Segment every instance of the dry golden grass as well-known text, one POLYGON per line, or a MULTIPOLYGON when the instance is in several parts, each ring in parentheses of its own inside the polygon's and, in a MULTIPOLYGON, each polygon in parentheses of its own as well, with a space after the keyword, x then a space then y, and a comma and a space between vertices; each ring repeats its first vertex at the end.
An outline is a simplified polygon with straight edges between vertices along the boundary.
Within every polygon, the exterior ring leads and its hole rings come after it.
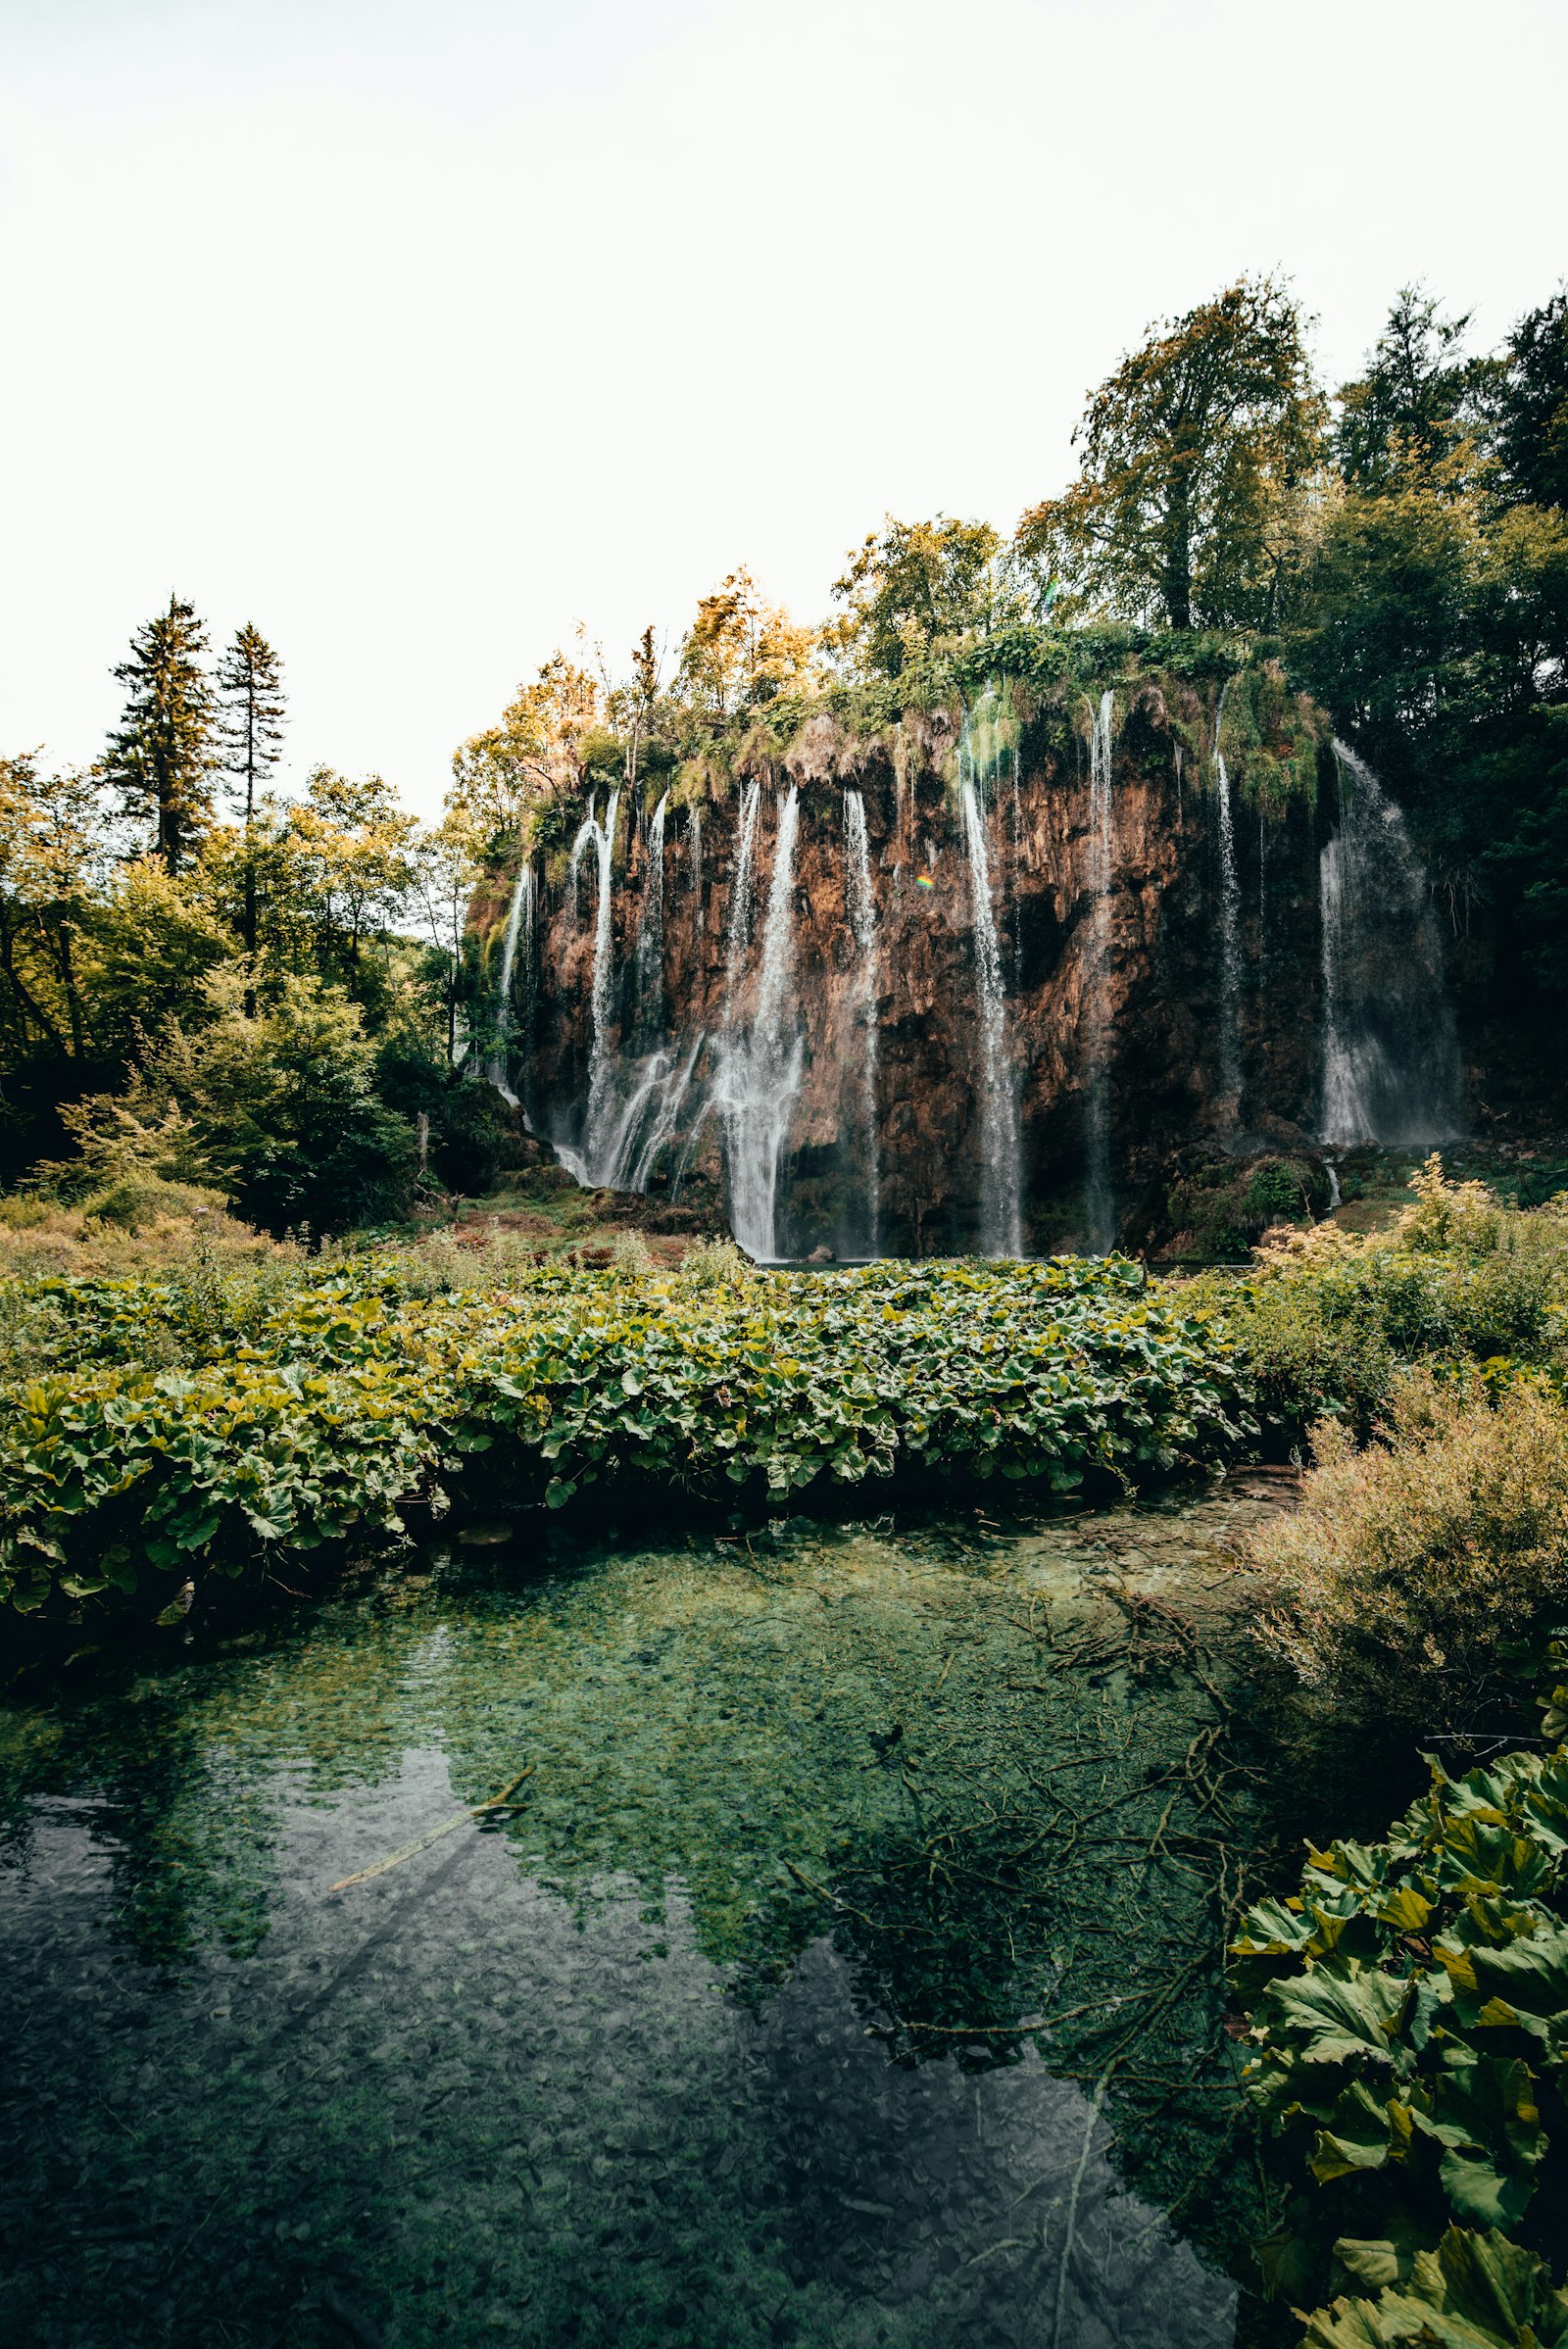
POLYGON ((0 1275, 34 1279, 55 1274, 96 1277, 122 1277, 178 1271, 202 1256, 226 1268, 275 1256, 299 1261, 301 1250, 274 1242, 228 1215, 220 1206, 200 1208, 190 1213, 153 1212, 134 1226, 32 1197, 0 1199, 0 1275))
POLYGON ((1269 1576, 1275 1591, 1258 1636, 1305 1685, 1363 1717, 1374 1712, 1432 1732, 1466 1730, 1568 1610, 1568 1410, 1545 1379, 1514 1376, 1493 1397, 1478 1375, 1437 1381, 1421 1371, 1397 1380, 1376 1442, 1358 1451, 1341 1423, 1326 1420, 1313 1431, 1314 1459, 1298 1513, 1260 1529, 1250 1544, 1250 1562, 1269 1576))

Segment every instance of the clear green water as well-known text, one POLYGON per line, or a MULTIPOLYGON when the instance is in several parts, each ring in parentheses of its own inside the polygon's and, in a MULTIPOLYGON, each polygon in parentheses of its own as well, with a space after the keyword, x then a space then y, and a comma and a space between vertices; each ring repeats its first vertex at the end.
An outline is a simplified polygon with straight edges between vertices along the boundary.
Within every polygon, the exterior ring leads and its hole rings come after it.
POLYGON ((1168 1773, 1224 1716, 1228 1538, 1263 1504, 1239 1496, 1054 1520, 972 1511, 844 1529, 793 1521, 742 1542, 700 1537, 437 1550, 259 1630, 83 1660, 0 1712, 0 1959, 4 1987, 0 2337, 66 2349, 194 2343, 755 2344, 1221 2348, 1236 2335, 1236 2273, 1259 2212, 1253 2161, 1238 2118, 1217 1951, 1235 1866, 1264 1832, 1269 1765, 1234 1727, 1196 1785, 1168 1773), (362 1884, 331 1889, 528 1770, 513 1811, 460 1827, 362 1884), (1213 1616, 1206 1661, 1135 1604, 1142 1591, 1213 1616))

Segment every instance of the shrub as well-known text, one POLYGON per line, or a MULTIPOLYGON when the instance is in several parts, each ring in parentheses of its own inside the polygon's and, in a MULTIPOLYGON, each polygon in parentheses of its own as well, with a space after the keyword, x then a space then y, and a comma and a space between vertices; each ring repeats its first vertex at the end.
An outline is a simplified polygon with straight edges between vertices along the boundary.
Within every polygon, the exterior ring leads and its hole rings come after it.
POLYGON ((293 1262, 299 1251, 278 1246, 227 1214, 220 1206, 192 1208, 188 1192, 177 1208, 122 1223, 34 1197, 0 1198, 0 1295, 18 1282, 37 1282, 51 1275, 70 1275, 86 1280, 178 1273, 200 1257, 226 1265, 241 1265, 271 1257, 293 1262))
POLYGON ((1205 1274, 1191 1286, 1206 1305, 1221 1308, 1254 1371, 1260 1416, 1290 1443, 1299 1442, 1316 1419, 1337 1415, 1363 1436, 1386 1406, 1398 1369, 1418 1363, 1484 1363, 1496 1357, 1547 1369, 1562 1364, 1568 1291, 1568 1217, 1555 1202, 1534 1212, 1507 1207, 1478 1184, 1448 1185, 1436 1155, 1412 1181, 1413 1200, 1390 1231, 1366 1237, 1329 1225, 1266 1233, 1247 1280, 1236 1283, 1205 1274))
POLYGON ((1396 1380, 1377 1443, 1357 1452, 1345 1427, 1327 1420, 1314 1431, 1315 1459, 1297 1514, 1271 1522, 1252 1538, 1249 1554, 1274 1581, 1277 1595, 1258 1632, 1264 1645, 1340 1707, 1434 1728, 1465 1730, 1496 1693, 1521 1643, 1540 1642, 1568 1605, 1568 1408, 1543 1381, 1525 1375, 1505 1380, 1494 1401, 1476 1375, 1441 1383, 1426 1373, 1396 1380))

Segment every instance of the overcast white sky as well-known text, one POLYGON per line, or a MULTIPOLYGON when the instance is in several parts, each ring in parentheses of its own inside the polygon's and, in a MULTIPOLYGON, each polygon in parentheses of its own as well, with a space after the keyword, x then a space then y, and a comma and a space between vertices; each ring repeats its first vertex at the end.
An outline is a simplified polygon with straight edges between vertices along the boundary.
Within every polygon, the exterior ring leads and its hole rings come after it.
POLYGON ((254 618, 286 661, 293 778, 316 760, 385 773, 421 811, 435 811, 455 743, 483 724, 580 618, 620 658, 648 618, 675 640, 699 596, 740 561, 804 616, 822 613, 844 551, 884 514, 982 514, 1004 524, 1065 479, 1082 397, 1153 318, 1186 309, 1244 269, 1284 269, 1311 313, 1331 381, 1352 370, 1400 281, 1424 276, 1494 341, 1568 270, 1562 111, 1568 13, 1561 0, 1321 0, 1310 8, 1206 0, 0 0, 0 747, 87 761, 119 707, 110 671, 132 627, 177 587, 221 637, 254 618))

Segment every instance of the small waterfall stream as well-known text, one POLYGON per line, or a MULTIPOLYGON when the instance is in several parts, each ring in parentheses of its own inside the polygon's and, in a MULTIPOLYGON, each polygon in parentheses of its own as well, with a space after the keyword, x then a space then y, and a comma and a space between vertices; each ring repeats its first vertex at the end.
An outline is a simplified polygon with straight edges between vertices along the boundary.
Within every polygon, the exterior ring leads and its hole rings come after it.
POLYGON ((703 889, 703 849, 701 808, 694 801, 688 808, 689 857, 690 886, 695 897, 700 903, 703 889))
POLYGON ((718 1046, 712 1100, 724 1134, 731 1226, 742 1248, 763 1260, 777 1257, 776 1206, 778 1168, 804 1068, 804 1044, 789 988, 793 962, 793 874, 799 812, 799 786, 791 785, 780 812, 762 934, 761 960, 752 1020, 744 1028, 735 1023, 735 996, 746 940, 739 916, 743 872, 749 892, 760 784, 751 783, 743 803, 731 924, 731 958, 726 1032, 718 1046))
POLYGON ((1109 1176, 1109 1082, 1114 1038, 1110 1000, 1112 885, 1114 876, 1112 766, 1113 691, 1106 689, 1099 699, 1091 737, 1089 874, 1093 905, 1088 998, 1086 1095, 1085 1099, 1086 1216, 1091 1250, 1101 1254, 1108 1253, 1115 1241, 1115 1206, 1109 1176))
POLYGON ((1222 1113, 1232 1131, 1240 1124, 1242 1086, 1240 1040, 1241 943, 1240 934, 1241 900, 1237 866, 1232 788, 1221 744, 1224 710, 1230 679, 1221 688, 1216 713, 1212 759, 1215 773, 1220 863, 1221 977, 1218 1069, 1222 1113))
POLYGON ((595 803, 573 842, 570 858, 574 905, 579 862, 589 846, 595 849, 597 883, 591 999, 592 1034, 587 1106, 580 1149, 557 1142, 557 1153, 578 1182, 595 1188, 607 1182, 607 1147, 612 1152, 617 1122, 613 1098, 615 1065, 609 1039, 613 1006, 612 855, 620 793, 618 787, 611 792, 604 825, 599 824, 595 803))
POLYGON ((1015 1083, 1010 1059, 1004 976, 992 900, 986 828, 973 760, 960 747, 960 805, 969 876, 982 1057, 981 1182, 981 1243, 989 1254, 1017 1257, 1022 1254, 1021 1146, 1015 1083))
POLYGON ((662 1031, 664 1020, 663 980, 663 866, 667 793, 660 799, 651 822, 646 845, 645 874, 639 919, 635 969, 638 1033, 656 1039, 662 1031))
POLYGON ((726 1020, 732 1017, 736 989, 751 937, 754 889, 755 846, 760 796, 760 781, 755 778, 745 784, 739 805, 736 843, 731 876, 726 956, 726 1020))
POLYGON ((864 803, 860 792, 849 787, 844 794, 846 844, 846 907, 860 958, 861 975, 859 1016, 862 1030, 861 1100, 867 1214, 865 1254, 879 1255, 880 1169, 878 1081, 879 1035, 878 1024, 878 981, 875 916, 864 803))
POLYGON ((1445 984, 1442 950, 1421 867, 1399 809, 1359 756, 1336 739, 1333 746, 1340 781, 1340 827, 1320 851, 1319 873, 1323 1023, 1322 1140, 1336 1144, 1418 1145, 1451 1138, 1461 1131, 1461 1085, 1456 1030, 1445 984))
POLYGON ((495 1046, 487 1073, 491 1083, 512 1108, 522 1105, 510 1081, 509 1048, 514 1025, 513 989, 519 939, 523 944, 525 966, 531 961, 533 898, 531 862, 525 857, 517 871, 504 935, 498 993, 495 1046))

